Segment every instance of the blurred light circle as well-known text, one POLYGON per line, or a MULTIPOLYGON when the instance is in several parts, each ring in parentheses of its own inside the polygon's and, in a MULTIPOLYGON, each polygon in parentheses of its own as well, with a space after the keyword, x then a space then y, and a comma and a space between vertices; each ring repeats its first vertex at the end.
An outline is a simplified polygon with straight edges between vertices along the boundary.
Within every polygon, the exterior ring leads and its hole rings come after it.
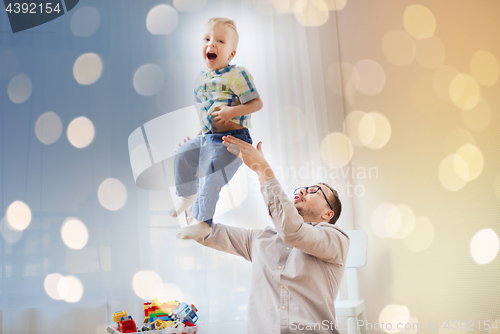
POLYGON ((308 121, 306 115, 298 108, 294 106, 286 106, 281 108, 279 112, 272 114, 271 119, 275 122, 279 122, 273 124, 281 124, 281 126, 272 133, 274 137, 281 142, 288 143, 298 143, 306 137, 308 133, 308 121))
POLYGON ((469 131, 459 128, 457 128, 449 133, 445 139, 444 150, 446 154, 454 154, 462 146, 466 144, 471 144, 475 145, 475 140, 473 136, 469 131))
POLYGON ((486 264, 494 260, 498 254, 500 247, 500 241, 498 236, 493 229, 487 228, 489 229, 483 229, 477 232, 473 237, 470 243, 470 251, 473 258, 478 264, 486 264))
POLYGON ((494 191, 495 194, 498 200, 500 201, 500 172, 495 178, 493 183, 494 191))
POLYGON ((351 90, 349 91, 345 88, 347 79, 351 77, 352 73, 353 65, 347 62, 336 62, 329 65, 327 70, 326 79, 328 87, 333 91, 336 95, 341 96, 354 93, 355 90, 351 90))
POLYGON ((386 75, 384 70, 380 64, 373 60, 366 59, 357 62, 353 67, 352 76, 352 81, 357 90, 364 94, 369 95, 375 95, 381 92, 384 87, 386 80, 386 75))
POLYGON ((327 6, 329 10, 341 10, 345 8, 347 3, 347 0, 324 0, 324 1, 327 6))
POLYGON ((294 9, 293 9, 296 20, 302 25, 307 27, 312 26, 322 26, 328 21, 329 17, 329 10, 324 0, 298 0, 294 5, 294 9))
POLYGON ((178 13, 174 8, 168 5, 161 4, 152 8, 149 12, 146 19, 146 26, 149 32, 153 34, 160 35, 167 35, 174 31, 177 26, 179 20, 178 13))
POLYGON ((137 69, 134 75, 133 84, 135 89, 140 95, 147 96, 151 96, 157 94, 162 89, 164 84, 165 78, 164 74, 162 70, 158 65, 152 64, 146 64, 137 69))
POLYGON ((103 69, 103 64, 101 59, 98 54, 92 53, 85 53, 77 58, 74 64, 73 69, 73 74, 77 82, 82 85, 89 85, 95 83, 100 77, 102 73, 103 69))
POLYGON ((73 303, 77 302, 82 298, 84 289, 82 283, 77 277, 69 275, 71 276, 64 276, 60 278, 57 284, 57 291, 59 295, 65 301, 69 303, 73 303))
POLYGON ((429 247, 432 243, 435 234, 433 226, 431 222, 427 218, 423 217, 417 217, 415 221, 415 226, 413 230, 407 237, 403 239, 404 243, 408 250, 412 252, 419 252, 423 251, 429 247))
POLYGON ((293 12, 292 11, 292 8, 291 1, 289 0, 271 0, 273 8, 280 14, 289 13, 293 12))
POLYGON ((397 210, 401 218, 401 224, 399 230, 391 238, 398 239, 402 239, 406 237, 414 230, 415 224, 416 219, 412 210, 408 206, 404 205, 399 205, 394 208, 390 210, 397 210))
POLYGON ((445 59, 445 53, 446 55, 445 47, 441 39, 436 36, 433 36, 428 38, 422 39, 418 39, 415 41, 416 49, 416 61, 422 66, 426 68, 433 69, 440 67, 443 63, 445 59))
POLYGON ((353 83, 352 76, 351 79, 350 77, 345 85, 344 94, 344 95, 351 106, 355 108, 356 106, 356 102, 355 97, 357 90, 353 83))
POLYGON ((397 66, 404 66, 408 65, 412 63, 415 57, 416 48, 414 40, 408 33, 401 31, 397 30, 393 30, 386 33, 382 41, 382 48, 385 58, 391 63, 397 66))
POLYGON ((127 199, 127 191, 125 187, 121 181, 117 179, 113 178, 108 178, 101 183, 98 189, 98 199, 102 206, 107 209, 113 211, 117 211, 123 207, 127 199))
POLYGON ((433 113, 441 109, 442 102, 435 93, 432 83, 431 79, 427 77, 419 76, 415 80, 412 86, 411 91, 411 96, 413 104, 418 111, 425 113, 433 113))
POLYGON ((8 95, 10 99, 13 103, 18 104, 25 102, 31 95, 32 91, 32 83, 29 77, 25 74, 18 74, 9 81, 8 88, 8 95))
POLYGON ((391 237, 397 233, 400 228, 401 224, 402 218, 400 213, 394 205, 390 203, 385 203, 378 206, 373 212, 371 216, 370 223, 371 230, 380 238, 386 238, 391 237))
POLYGON ((436 29, 436 20, 433 13, 426 7, 421 5, 409 5, 405 10, 403 16, 403 20, 404 26, 407 32, 412 36, 417 39, 433 37, 436 29))
POLYGON ((174 6, 178 11, 191 12, 201 11, 205 6, 207 2, 207 0, 173 0, 173 4, 174 6))
POLYGON ((462 188, 466 184, 466 180, 470 173, 468 169, 469 167, 466 161, 461 157, 455 154, 452 154, 445 157, 440 164, 438 172, 440 182, 447 190, 452 191, 456 191, 462 188))
POLYGON ((480 98, 477 105, 473 109, 469 110, 462 110, 462 119, 465 125, 470 129, 474 131, 480 132, 486 129, 489 125, 491 121, 492 117, 491 107, 488 102, 484 98, 480 98))
POLYGON ((32 218, 32 214, 30 209, 28 205, 22 201, 16 200, 10 204, 6 211, 6 215, 7 221, 11 228, 15 230, 21 231, 25 229, 30 225, 32 218))
POLYGON ((69 141, 74 147, 79 148, 84 148, 88 146, 94 139, 95 131, 93 123, 86 117, 82 116, 74 119, 69 124, 67 130, 67 136, 69 141))
POLYGON ((88 240, 88 231, 85 225, 80 220, 76 218, 70 217, 65 220, 62 225, 61 230, 61 235, 62 239, 66 246, 72 249, 81 249, 87 244, 88 240))
POLYGON ((331 167, 338 168, 345 166, 351 159, 353 155, 353 146, 350 140, 344 135, 338 132, 334 132, 326 136, 321 142, 320 149, 322 161, 326 164, 331 167))
POLYGON ((75 11, 71 18, 70 26, 72 33, 76 36, 81 36, 86 37, 90 36, 96 32, 100 24, 100 15, 97 9, 93 7, 88 6, 84 6, 75 11))
POLYGON ((343 129, 346 134, 351 141, 353 145, 358 146, 363 146, 367 143, 371 141, 375 135, 376 131, 376 125, 374 119, 370 117, 363 118, 367 115, 367 113, 359 110, 354 110, 349 113, 346 117, 343 124, 343 129))
POLYGON ((139 298, 146 300, 151 300, 156 297, 155 293, 162 287, 163 283, 161 278, 156 272, 152 271, 139 271, 134 275, 132 284, 134 291, 139 298))
MULTIPOLYGON (((380 113, 372 111, 367 114, 361 119, 360 124, 360 129, 364 129, 371 128, 372 121, 375 125, 375 134, 370 141, 365 144, 368 148, 375 149, 379 149, 385 146, 389 140, 391 136, 391 127, 390 123, 386 117, 380 113)), ((361 137, 363 143, 369 139, 369 136, 365 137, 367 138, 361 137)))
POLYGON ((160 301, 166 301, 177 300, 181 301, 186 299, 185 298, 184 294, 180 288, 176 285, 172 283, 166 283, 158 285, 154 288, 155 297, 156 295, 158 299, 160 301))
POLYGON ((17 71, 19 63, 18 59, 16 55, 13 51, 9 50, 8 50, 1 53, 0 54, 0 79, 7 79, 13 77, 17 71))
MULTIPOLYGON (((475 146, 471 144, 465 144, 458 149, 456 153, 455 158, 460 157, 467 163, 469 173, 464 180, 467 181, 471 181, 475 179, 480 175, 483 170, 484 165, 484 161, 483 156, 480 150, 475 146)), ((457 174, 462 175, 458 173, 458 171, 457 174)))
POLYGON ((37 120, 35 126, 35 133, 38 139, 44 144, 49 145, 55 143, 59 139, 61 135, 63 130, 62 121, 56 113, 50 111, 41 115, 37 120))
POLYGON ((451 102, 449 90, 452 80, 460 73, 455 67, 447 65, 443 65, 438 67, 434 73, 432 80, 433 87, 434 91, 440 99, 447 102, 451 102))
POLYGON ((410 317, 408 308, 406 306, 400 305, 389 304, 384 307, 379 315, 379 324, 384 323, 384 327, 383 331, 389 333, 396 333, 401 331, 397 329, 398 324, 405 324, 409 322, 410 317), (389 327, 391 327, 391 330, 386 329, 389 327), (391 326, 388 326, 389 323, 391 326))
POLYGON ((64 277, 62 275, 58 273, 53 273, 55 274, 51 274, 47 275, 44 281, 44 288, 48 296, 53 299, 57 300, 61 300, 62 298, 59 293, 58 290, 58 284, 60 280, 60 279, 64 277))
POLYGON ((14 244, 18 242, 22 237, 23 235, 23 231, 16 230, 12 228, 4 217, 0 222, 0 233, 5 242, 9 244, 14 244))
POLYGON ((499 65, 497 60, 495 56, 491 53, 483 50, 478 50, 472 57, 470 61, 470 72, 473 78, 478 82, 483 85, 490 86, 496 83, 498 79, 500 71, 499 65))
POLYGON ((450 84, 449 91, 450 97, 452 101, 455 105, 461 109, 466 110, 471 110, 476 106, 479 101, 480 97, 480 89, 476 81, 471 76, 464 74, 457 74, 453 79, 450 84))

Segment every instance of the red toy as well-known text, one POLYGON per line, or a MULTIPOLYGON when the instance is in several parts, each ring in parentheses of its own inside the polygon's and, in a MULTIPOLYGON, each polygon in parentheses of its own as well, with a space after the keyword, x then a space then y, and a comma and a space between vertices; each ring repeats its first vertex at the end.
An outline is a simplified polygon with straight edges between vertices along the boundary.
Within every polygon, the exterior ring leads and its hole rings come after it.
POLYGON ((130 333, 137 332, 137 330, 135 322, 130 315, 122 317, 121 316, 121 320, 119 322, 119 329, 121 333, 130 333))

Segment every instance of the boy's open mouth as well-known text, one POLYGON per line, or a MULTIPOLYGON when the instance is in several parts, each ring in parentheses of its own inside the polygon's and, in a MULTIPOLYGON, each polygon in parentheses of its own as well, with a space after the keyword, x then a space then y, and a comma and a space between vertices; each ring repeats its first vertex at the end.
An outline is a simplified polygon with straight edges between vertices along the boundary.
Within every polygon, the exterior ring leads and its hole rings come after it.
POLYGON ((217 54, 210 52, 207 53, 207 58, 210 60, 215 60, 217 58, 217 54))

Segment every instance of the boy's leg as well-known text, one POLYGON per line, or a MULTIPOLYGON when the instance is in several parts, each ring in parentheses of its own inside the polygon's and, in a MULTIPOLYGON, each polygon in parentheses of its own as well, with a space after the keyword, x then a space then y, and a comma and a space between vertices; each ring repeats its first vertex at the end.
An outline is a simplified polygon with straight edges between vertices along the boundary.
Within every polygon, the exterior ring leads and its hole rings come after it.
POLYGON ((167 212, 173 217, 176 217, 192 205, 196 199, 198 186, 196 174, 198 170, 200 150, 204 138, 200 135, 182 145, 177 152, 174 161, 174 170, 176 190, 176 194, 182 198, 167 212))

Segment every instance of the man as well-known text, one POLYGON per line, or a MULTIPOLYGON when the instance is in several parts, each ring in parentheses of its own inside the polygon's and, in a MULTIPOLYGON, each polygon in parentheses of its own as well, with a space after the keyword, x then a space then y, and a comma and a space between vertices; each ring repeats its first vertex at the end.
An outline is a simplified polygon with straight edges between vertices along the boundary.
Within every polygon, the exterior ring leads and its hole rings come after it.
POLYGON ((336 333, 334 303, 344 271, 349 245, 348 236, 334 225, 341 212, 341 206, 337 193, 327 185, 322 183, 297 189, 292 203, 284 192, 263 155, 260 142, 256 149, 252 145, 231 136, 223 137, 223 143, 230 152, 240 157, 245 164, 258 174, 261 190, 275 228, 255 229, 246 229, 218 224, 214 224, 210 234, 195 240, 206 246, 229 253, 241 256, 252 263, 252 280, 248 309, 247 334, 262 333, 336 333))

